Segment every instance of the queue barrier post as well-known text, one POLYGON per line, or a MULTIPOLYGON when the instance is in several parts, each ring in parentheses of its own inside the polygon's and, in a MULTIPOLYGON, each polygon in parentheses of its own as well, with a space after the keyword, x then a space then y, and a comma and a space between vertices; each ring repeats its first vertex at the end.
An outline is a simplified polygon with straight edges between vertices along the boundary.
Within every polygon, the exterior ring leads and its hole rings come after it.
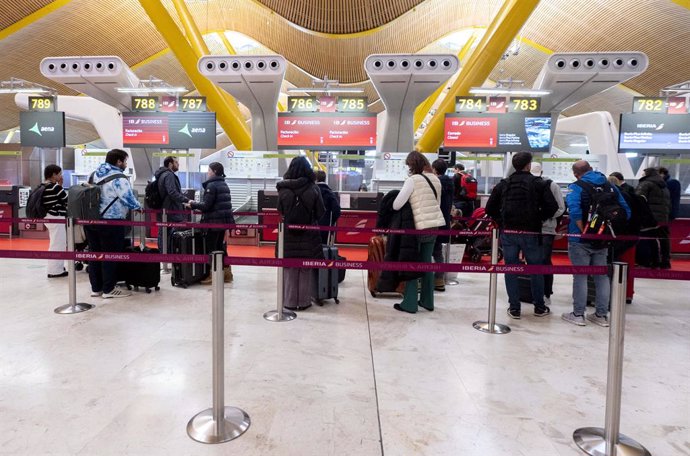
MULTIPOLYGON (((78 303, 76 296, 76 271, 74 258, 67 260, 68 283, 69 291, 69 300, 68 304, 60 306, 54 309, 54 312, 58 314, 72 314, 79 313, 93 309, 94 305, 86 303, 78 303)), ((67 250, 72 253, 75 252, 75 220, 71 217, 66 218, 67 240, 67 250)))
MULTIPOLYGON (((161 249, 163 254, 168 254, 169 246, 169 235, 168 237, 169 230, 167 225, 162 225, 162 232, 161 236, 162 244, 161 249)), ((167 274, 170 273, 170 268, 169 263, 164 261, 162 264, 162 268, 163 272, 167 274)), ((167 210, 162 208, 162 212, 161 221, 167 224, 168 220, 167 210)))
POLYGON ((590 427, 580 428, 574 431, 573 438, 578 447, 586 453, 592 456, 651 456, 650 452, 643 446, 631 438, 619 433, 620 429, 620 417, 624 343, 626 302, 625 304, 628 264, 620 262, 614 262, 611 283, 611 316, 610 320, 605 422, 605 428, 590 427))
POLYGON ((198 442, 212 444, 222 443, 233 440, 243 434, 250 426, 250 417, 246 412, 236 407, 225 406, 224 399, 224 288, 223 251, 215 251, 211 253, 212 277, 212 362, 213 394, 212 407, 204 410, 195 415, 188 423, 187 430, 189 437, 198 442))
MULTIPOLYGON (((296 313, 290 310, 284 309, 283 296, 284 268, 280 267, 277 270, 277 309, 266 312, 263 316, 266 320, 274 322, 290 321, 295 319, 297 317, 296 313)), ((278 225, 278 244, 277 248, 278 258, 282 259, 284 256, 284 223, 282 220, 278 225)))
MULTIPOLYGON (((492 334, 508 334, 511 330, 509 326, 495 323, 496 315, 497 279, 497 273, 491 271, 490 276, 489 305, 488 314, 488 321, 477 321, 473 323, 473 326, 476 330, 492 334)), ((496 266, 498 262, 498 230, 494 228, 491 235, 492 239, 491 262, 492 266, 496 266)))

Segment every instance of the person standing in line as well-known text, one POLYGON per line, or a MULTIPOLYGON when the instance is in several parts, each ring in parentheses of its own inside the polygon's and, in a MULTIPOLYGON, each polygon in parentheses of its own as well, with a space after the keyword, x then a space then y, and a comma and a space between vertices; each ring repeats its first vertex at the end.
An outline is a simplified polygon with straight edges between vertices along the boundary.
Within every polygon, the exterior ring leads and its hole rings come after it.
POLYGON ((669 222, 675 220, 678 216, 680 206, 681 192, 681 186, 680 182, 676 179, 670 177, 669 170, 664 167, 659 167, 659 173, 666 183, 667 187, 669 191, 671 203, 671 209, 669 218, 669 222))
MULTIPOLYGON (((42 204, 47 213, 46 219, 58 219, 65 220, 67 213, 67 193, 63 187, 63 179, 62 168, 56 164, 47 165, 44 171, 45 187, 42 196, 42 204)), ((48 231, 50 240, 49 251, 60 251, 64 252, 66 249, 66 225, 58 223, 49 223, 45 225, 48 231)), ((47 278, 59 278, 69 275, 65 268, 64 260, 49 260, 47 264, 47 278)))
MULTIPOLYGON (((409 200, 412 210, 416 230, 437 229, 446 223, 441 210, 441 194, 442 188, 440 180, 433 173, 428 160, 422 153, 414 151, 408 154, 405 162, 409 169, 410 176, 404 183, 402 188, 393 202, 393 209, 399 211, 409 200)), ((422 277, 421 295, 418 295, 417 280, 407 281, 402 302, 394 305, 394 309, 409 313, 416 313, 419 305, 429 311, 434 311, 434 276, 433 272, 426 272, 422 277)), ((425 235, 417 235, 418 239, 421 262, 431 262, 436 236, 423 234, 425 235)))
MULTIPOLYGON (((625 210, 627 219, 630 219, 631 211, 618 189, 610 184, 602 173, 593 170, 589 163, 584 160, 579 160, 572 165, 574 177, 583 183, 573 182, 569 187, 570 191, 566 197, 566 202, 570 218, 568 230, 569 234, 578 235, 584 233, 586 225, 590 222, 588 218, 592 207, 590 192, 584 189, 594 187, 593 192, 597 190, 615 192, 619 206, 625 210)), ((571 236, 568 240, 568 253, 571 263, 575 266, 607 266, 608 248, 576 236, 571 236)), ((595 312, 588 314, 586 320, 604 327, 609 327, 608 317, 610 290, 609 279, 607 275, 594 275, 594 282, 596 291, 595 306, 595 312)), ((586 326, 585 314, 587 295, 587 275, 577 274, 573 276, 573 311, 562 314, 562 319, 570 323, 580 326, 586 326)))
MULTIPOLYGON (((90 184, 97 184, 101 181, 105 181, 101 186, 101 192, 99 208, 102 220, 126 220, 129 210, 141 211, 142 207, 133 192, 128 178, 123 172, 127 167, 128 153, 119 149, 112 149, 106 155, 105 163, 101 164, 91 176, 89 180, 90 184)), ((131 295, 130 291, 116 289, 118 262, 94 261, 88 265, 89 278, 92 290, 91 297, 100 296, 105 299, 126 297, 131 295)), ((122 252, 125 247, 125 227, 114 225, 86 225, 85 232, 89 248, 93 252, 122 252)))
MULTIPOLYGON (((545 220, 542 224, 542 242, 543 264, 552 266, 552 257, 553 245, 557 232, 557 218, 561 216, 565 211, 565 204, 562 192, 559 185, 555 182, 547 179, 546 181, 549 185, 549 189, 558 205, 558 209, 553 216, 545 220)), ((554 278, 553 274, 544 274, 544 301, 546 306, 550 306, 551 302, 550 298, 553 294, 553 284, 554 278)), ((531 174, 543 179, 543 171, 541 163, 532 163, 531 174)))
POLYGON ((465 166, 459 163, 454 166, 453 172, 455 173, 453 177, 454 189, 453 203, 455 208, 461 211, 463 217, 470 217, 474 211, 477 195, 477 181, 471 174, 465 171, 465 166))
MULTIPOLYGON (((433 173, 439 180, 441 184, 441 201, 440 206, 445 222, 443 229, 449 230, 451 219, 451 209, 453 205, 453 200, 454 184, 452 179, 446 175, 447 167, 447 163, 442 159, 437 159, 432 164, 433 173)), ((433 258, 436 263, 444 263, 444 258, 441 244, 450 242, 450 236, 437 236, 435 241, 433 253, 433 258)), ((445 273, 441 272, 436 272, 434 282, 434 291, 445 292, 445 273)))
POLYGON ((672 206, 670 193, 665 181, 656 168, 648 168, 644 170, 644 175, 640 180, 636 189, 636 193, 644 198, 647 202, 659 226, 656 231, 659 241, 660 257, 659 264, 652 264, 653 267, 657 266, 663 269, 667 269, 671 268, 670 259, 669 219, 671 214, 672 206))
POLYGON ((621 185, 617 185, 620 192, 626 194, 631 195, 631 196, 635 194, 635 187, 632 186, 626 183, 622 174, 623 173, 617 172, 612 172, 609 176, 614 176, 621 185))
MULTIPOLYGON (((178 213, 184 209, 184 205, 190 200, 181 192, 181 183, 176 173, 179 169, 179 164, 178 159, 172 156, 169 156, 164 159, 163 166, 158 169, 155 174, 156 182, 158 186, 158 191, 162 201, 161 209, 174 212, 167 214, 167 222, 184 222, 186 218, 184 214, 178 213)), ((158 247, 161 252, 163 244, 162 240, 163 230, 159 228, 158 239, 158 247)), ((168 228, 168 246, 170 247, 174 228, 168 228)), ((158 219, 162 222, 162 214, 158 214, 158 219)))
MULTIPOLYGON (((321 170, 317 170, 315 173, 317 185, 321 193, 321 195, 325 208, 325 213, 319 220, 319 226, 335 226, 337 221, 341 214, 341 206, 335 194, 326 182, 326 173, 321 170)), ((320 231, 322 245, 327 245, 330 231, 320 231)))
MULTIPOLYGON (((282 180, 275 185, 278 191, 278 202, 277 209, 285 224, 310 225, 316 225, 325 213, 325 207, 321 196, 321 192, 315 182, 316 177, 311 165, 305 157, 299 156, 292 160, 282 180)), ((283 292, 284 308, 291 310, 304 310, 311 307, 316 287, 314 269, 302 268, 284 268, 283 292)), ((320 233, 314 230, 308 230, 286 229, 284 235, 283 258, 292 258, 324 259, 320 233)))
MULTIPOLYGON (((202 183, 204 191, 201 202, 187 201, 186 208, 200 210, 202 214, 201 223, 218 224, 235 224, 231 199, 231 192, 225 181, 224 166, 218 162, 214 162, 208 165, 206 181, 202 183)), ((206 232, 206 245, 209 252, 222 251, 224 257, 228 255, 225 240, 226 228, 208 228, 206 232)), ((229 283, 234 279, 230 266, 224 266, 224 282, 229 283)), ((207 275, 200 283, 208 285, 212 283, 212 274, 207 275)))
MULTIPOLYGON (((528 265, 541 265, 543 260, 541 231, 543 222, 554 216, 558 209, 558 205, 546 182, 530 173, 532 162, 532 154, 527 152, 518 152, 512 156, 512 166, 516 171, 508 177, 497 184, 492 191, 486 206, 486 214, 498 222, 502 231, 500 237, 504 255, 505 264, 520 264, 520 251, 528 265), (506 233, 505 230, 525 231, 525 233, 506 233)), ((514 274, 505 274, 505 285, 509 300, 508 317, 515 319, 521 319, 521 306, 518 281, 518 276, 514 274)), ((531 288, 534 306, 534 315, 538 317, 548 316, 551 310, 544 302, 544 275, 533 275, 531 277, 531 288)))

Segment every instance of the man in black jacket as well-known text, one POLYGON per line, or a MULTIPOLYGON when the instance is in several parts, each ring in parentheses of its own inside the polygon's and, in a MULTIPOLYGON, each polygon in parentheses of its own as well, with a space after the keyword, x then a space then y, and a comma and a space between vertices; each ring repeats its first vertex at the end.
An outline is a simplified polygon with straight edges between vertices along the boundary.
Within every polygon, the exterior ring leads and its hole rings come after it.
MULTIPOLYGON (((439 179, 441 183, 441 209, 445 222, 443 229, 450 230, 451 212, 451 207, 453 206, 454 186, 454 182, 446 173, 448 166, 444 159, 437 159, 432 164, 432 168, 434 173, 439 179)), ((435 262, 442 264, 443 260, 442 244, 450 241, 450 236, 437 236, 434 247, 433 256, 435 262)), ((445 291, 445 273, 436 271, 434 287, 435 291, 445 291)))
MULTIPOLYGON (((325 208, 325 212, 318 222, 319 226, 335 226, 337 221, 341 214, 341 206, 335 194, 325 181, 326 181, 326 172, 319 170, 315 172, 317 185, 320 191, 325 208)), ((322 244, 326 245, 328 242, 329 231, 320 231, 322 244)))
MULTIPOLYGON (((486 214, 498 222, 502 230, 515 230, 525 232, 520 234, 501 232, 501 243, 506 264, 520 264, 519 253, 522 252, 528 265, 542 265, 541 233, 542 223, 556 213, 558 205, 552 193, 548 182, 530 173, 532 160, 532 155, 527 152, 517 152, 512 159, 512 165, 516 171, 497 185, 492 192, 486 206, 486 214)), ((514 319, 520 319, 521 311, 518 282, 518 276, 514 274, 505 274, 506 289, 509 299, 508 316, 514 319)), ((534 315, 540 317, 551 314, 544 301, 544 275, 531 275, 531 289, 535 308, 534 315)))
MULTIPOLYGON (((161 209, 174 212, 167 215, 168 222, 180 222, 185 221, 185 214, 175 213, 175 211, 182 211, 184 206, 190 200, 181 192, 181 184, 178 177, 175 173, 179 170, 179 162, 175 157, 169 156, 164 159, 163 166, 156 171, 155 178, 158 185, 158 191, 162 201, 161 209)), ((163 230, 159 228, 158 243, 159 249, 162 249, 162 234, 163 230)), ((168 247, 170 243, 174 229, 168 227, 168 247)), ((158 221, 162 221, 160 215, 158 221)))

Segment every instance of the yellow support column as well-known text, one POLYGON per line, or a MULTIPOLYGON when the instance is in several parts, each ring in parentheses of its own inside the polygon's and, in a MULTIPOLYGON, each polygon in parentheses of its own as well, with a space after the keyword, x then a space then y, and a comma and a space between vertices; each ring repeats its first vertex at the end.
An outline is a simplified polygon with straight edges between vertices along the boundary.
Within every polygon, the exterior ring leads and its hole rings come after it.
POLYGON ((417 144, 418 149, 425 152, 432 152, 437 150, 443 140, 445 114, 453 112, 456 96, 467 95, 471 87, 483 84, 513 39, 519 32, 539 3, 539 0, 505 0, 505 1, 466 64, 462 69, 458 77, 427 127, 425 132, 417 144))
POLYGON ((220 89, 198 72, 197 63, 199 58, 183 36, 165 7, 162 4, 160 0, 139 0, 142 6, 157 30, 166 42, 180 63, 186 73, 199 92, 206 97, 210 108, 216 112, 218 122, 238 150, 251 150, 251 139, 245 121, 236 104, 234 106, 234 111, 224 97, 225 92, 220 89))
MULTIPOLYGON (((446 86, 445 82, 422 103, 416 108, 414 115, 414 131, 416 131, 420 126, 422 122, 446 86)), ((462 67, 462 62, 476 40, 476 31, 469 38, 458 53, 458 58, 462 67)))

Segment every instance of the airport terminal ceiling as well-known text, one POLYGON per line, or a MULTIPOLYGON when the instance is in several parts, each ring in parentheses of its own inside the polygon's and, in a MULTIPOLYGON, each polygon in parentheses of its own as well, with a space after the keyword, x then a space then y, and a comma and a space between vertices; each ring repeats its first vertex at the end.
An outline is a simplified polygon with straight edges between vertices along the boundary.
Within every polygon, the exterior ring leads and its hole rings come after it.
MULTIPOLYGON (((213 53, 226 53, 217 33, 238 31, 258 44, 240 53, 276 52, 285 56, 292 64, 286 75, 287 81, 297 86, 310 85, 311 76, 330 78, 364 87, 372 102, 377 97, 363 70, 362 62, 370 53, 393 52, 456 52, 463 45, 448 39, 461 30, 472 30, 480 34, 500 7, 503 0, 233 0, 187 0, 187 4, 213 53)), ((574 114, 594 110, 609 110, 614 114, 627 109, 634 92, 653 97, 666 85, 690 80, 690 47, 690 12, 686 0, 543 0, 520 33, 520 52, 499 64, 489 78, 493 80, 511 76, 531 84, 550 52, 633 50, 646 52, 650 59, 650 66, 647 72, 619 87, 594 97, 565 114, 574 114)), ((138 0, 0 0, 0 53, 3 57, 0 79, 15 77, 56 87, 39 74, 38 63, 46 56, 77 55, 120 55, 141 78, 154 75, 193 90, 193 86, 142 9, 138 0)), ((0 131, 17 126, 18 112, 12 96, 4 95, 0 97, 0 131)), ((83 143, 95 139, 93 128, 72 122, 68 142, 83 143)), ((171 0, 165 3, 177 21, 171 0)), ((68 89, 58 86, 59 94, 72 94, 68 89)))

